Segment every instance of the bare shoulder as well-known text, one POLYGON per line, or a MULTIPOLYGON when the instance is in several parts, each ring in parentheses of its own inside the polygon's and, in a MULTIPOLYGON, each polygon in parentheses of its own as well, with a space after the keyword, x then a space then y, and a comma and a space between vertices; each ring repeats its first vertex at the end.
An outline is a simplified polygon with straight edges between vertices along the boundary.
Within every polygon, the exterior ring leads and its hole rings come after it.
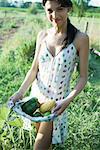
POLYGON ((82 41, 82 43, 87 42, 89 41, 89 37, 86 33, 80 32, 78 32, 77 37, 79 42, 81 43, 82 41))
POLYGON ((47 32, 46 30, 42 30, 38 33, 37 38, 37 39, 39 42, 43 42, 41 41, 44 40, 45 36, 46 38, 47 32))
POLYGON ((43 30, 39 32, 37 36, 36 45, 36 52, 39 53, 41 45, 42 44, 44 39, 45 39, 46 35, 46 30, 43 30))
POLYGON ((89 37, 86 33, 80 32, 78 32, 76 36, 75 40, 77 47, 78 50, 85 49, 87 47, 88 49, 89 45, 89 37))

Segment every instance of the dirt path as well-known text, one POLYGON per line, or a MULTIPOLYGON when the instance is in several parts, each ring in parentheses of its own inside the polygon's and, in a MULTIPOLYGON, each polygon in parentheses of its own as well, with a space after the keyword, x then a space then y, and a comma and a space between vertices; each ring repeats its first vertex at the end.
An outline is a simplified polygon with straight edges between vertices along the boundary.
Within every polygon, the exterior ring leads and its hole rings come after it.
POLYGON ((9 31, 1 35, 0 36, 0 48, 2 48, 2 46, 4 43, 4 41, 12 37, 17 30, 18 28, 14 29, 12 29, 9 31))
POLYGON ((19 21, 15 28, 12 28, 8 30, 2 31, 4 32, 0 34, 0 49, 1 49, 4 43, 4 42, 13 37, 15 33, 16 33, 23 23, 23 21, 19 21))

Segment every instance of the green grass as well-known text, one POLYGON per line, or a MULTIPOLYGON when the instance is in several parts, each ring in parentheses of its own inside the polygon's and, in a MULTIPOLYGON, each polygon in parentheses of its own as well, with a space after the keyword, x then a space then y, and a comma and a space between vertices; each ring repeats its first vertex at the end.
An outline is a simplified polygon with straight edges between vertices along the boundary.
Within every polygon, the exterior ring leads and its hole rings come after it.
POLYGON ((9 11, 13 11, 22 12, 26 12, 28 10, 25 8, 20 8, 8 7, 0 7, 0 11, 8 11, 9 14, 9 11))
POLYGON ((91 68, 90 77, 89 81, 90 79, 90 81, 93 85, 94 86, 97 88, 99 88, 98 90, 100 90, 100 78, 99 79, 100 73, 100 68, 99 70, 100 66, 100 56, 98 56, 91 54, 90 57, 90 70, 91 68))
MULTIPOLYGON (((32 61, 34 57, 36 38, 37 34, 41 29, 46 28, 50 26, 46 21, 45 17, 41 14, 34 15, 30 14, 30 15, 24 12, 13 13, 9 12, 5 18, 1 17, 5 20, 1 29, 2 34, 7 33, 7 35, 10 28, 12 31, 12 27, 8 27, 6 19, 11 17, 18 21, 23 20, 23 24, 20 24, 20 26, 13 35, 14 36, 4 41, 0 55, 0 111, 0 126, 0 149, 14 149, 23 150, 28 149, 32 150, 33 148, 36 132, 34 126, 31 132, 24 130, 21 126, 21 118, 17 116, 13 111, 9 115, 9 111, 5 105, 11 95, 18 89, 31 65, 32 61)), ((99 93, 100 89, 100 80, 99 78, 100 72, 99 70, 100 58, 91 53, 89 64, 89 79, 87 84, 85 88, 70 105, 68 108, 68 125, 69 123, 68 132, 68 136, 65 143, 62 145, 54 146, 54 150, 99 150, 99 139, 100 135, 99 126, 99 109, 100 97, 99 93)), ((78 72, 73 74, 73 80, 76 80, 77 76, 78 76, 78 72)), ((76 20, 76 26, 79 19, 71 17, 74 23, 76 20)), ((95 48, 98 48, 98 44, 97 45, 93 44, 95 48)), ((28 95, 31 89, 25 94, 28 95)), ((98 22, 98 18, 94 21, 98 22)), ((75 81, 71 83, 74 85, 75 81)), ((98 37, 96 42, 98 43, 98 37)), ((91 22, 91 19, 88 20, 91 22)), ((81 23, 80 26, 81 29, 81 23)))
POLYGON ((93 17, 100 18, 100 13, 98 12, 93 13, 95 12, 86 12, 85 15, 87 17, 93 17))

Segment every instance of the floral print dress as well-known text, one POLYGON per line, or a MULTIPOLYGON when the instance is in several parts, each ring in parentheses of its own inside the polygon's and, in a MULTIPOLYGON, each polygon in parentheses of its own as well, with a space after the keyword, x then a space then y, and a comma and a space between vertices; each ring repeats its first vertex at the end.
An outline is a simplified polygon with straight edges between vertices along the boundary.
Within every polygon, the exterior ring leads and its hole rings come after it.
MULTIPOLYGON (((49 99, 53 99, 57 101, 62 100, 66 98, 70 92, 70 81, 72 73, 73 72, 76 61, 77 55, 77 51, 73 43, 72 43, 67 47, 63 48, 57 55, 53 56, 47 47, 47 44, 45 40, 42 44, 42 47, 39 54, 39 69, 35 80, 32 85, 31 96, 33 96, 37 97, 40 103, 42 103, 48 100, 49 99)), ((66 138, 67 132, 67 125, 68 123, 67 118, 67 114, 66 109, 64 112, 53 121, 53 129, 52 140, 52 144, 59 144, 64 142, 66 138)))

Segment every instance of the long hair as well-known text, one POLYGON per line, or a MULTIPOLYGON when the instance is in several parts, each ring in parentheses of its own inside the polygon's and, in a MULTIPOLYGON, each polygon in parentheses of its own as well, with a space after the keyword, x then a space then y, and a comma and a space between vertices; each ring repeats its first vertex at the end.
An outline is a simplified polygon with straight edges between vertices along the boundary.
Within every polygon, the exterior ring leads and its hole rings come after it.
MULTIPOLYGON (((64 44, 63 48, 72 43, 75 37, 78 30, 75 26, 72 25, 69 18, 67 18, 67 31, 66 35, 67 35, 64 40, 64 44)), ((73 4, 72 4, 71 0, 55 0, 62 6, 60 7, 64 7, 68 8, 68 7, 72 8, 73 4)), ((44 7, 46 3, 48 1, 55 1, 53 0, 42 0, 42 3, 44 7)))
MULTIPOLYGON (((62 7, 72 7, 72 3, 71 0, 56 0, 61 6, 62 7)), ((45 3, 48 1, 55 1, 53 0, 42 0, 43 7, 44 5, 45 7, 45 3)))

